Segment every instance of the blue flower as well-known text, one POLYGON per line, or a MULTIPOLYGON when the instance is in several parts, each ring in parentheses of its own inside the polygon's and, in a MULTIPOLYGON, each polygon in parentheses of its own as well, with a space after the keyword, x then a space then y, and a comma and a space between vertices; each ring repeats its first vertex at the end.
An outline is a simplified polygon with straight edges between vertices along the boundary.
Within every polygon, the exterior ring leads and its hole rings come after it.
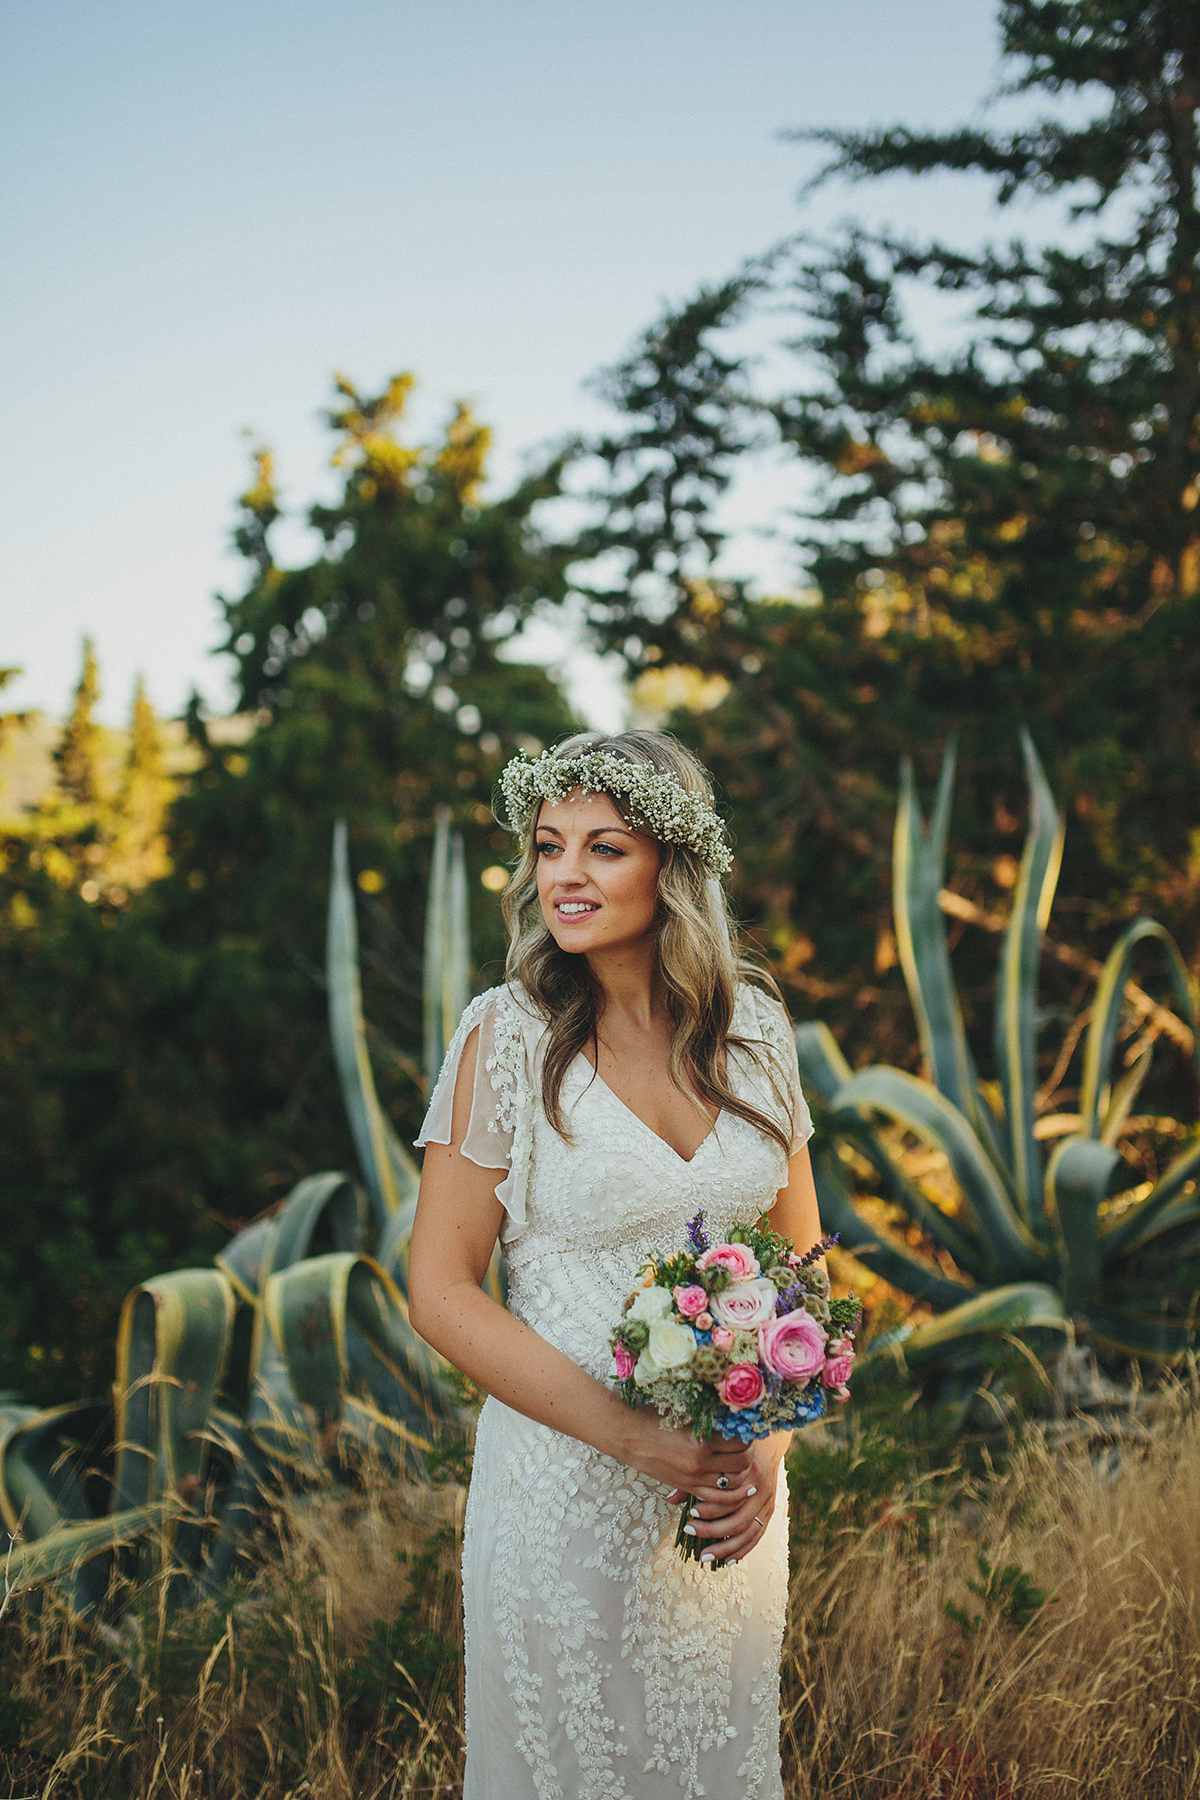
POLYGON ((704 1230, 704 1218, 703 1209, 700 1209, 694 1217, 687 1225, 687 1232, 689 1240, 696 1254, 700 1255, 709 1248, 709 1240, 704 1230))

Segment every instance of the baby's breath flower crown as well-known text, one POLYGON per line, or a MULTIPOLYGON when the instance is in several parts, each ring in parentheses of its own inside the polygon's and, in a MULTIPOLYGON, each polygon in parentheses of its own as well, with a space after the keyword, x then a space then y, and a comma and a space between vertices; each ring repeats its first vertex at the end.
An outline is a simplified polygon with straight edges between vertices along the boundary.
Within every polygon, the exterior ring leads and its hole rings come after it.
POLYGON ((674 776, 643 762, 635 762, 601 749, 561 758, 548 750, 532 760, 523 753, 506 764, 499 781, 510 830, 523 834, 539 800, 558 802, 577 789, 585 796, 595 793, 620 794, 627 801, 633 823, 658 839, 682 845, 696 854, 709 874, 722 877, 731 869, 733 860, 721 820, 705 797, 686 791, 674 776))

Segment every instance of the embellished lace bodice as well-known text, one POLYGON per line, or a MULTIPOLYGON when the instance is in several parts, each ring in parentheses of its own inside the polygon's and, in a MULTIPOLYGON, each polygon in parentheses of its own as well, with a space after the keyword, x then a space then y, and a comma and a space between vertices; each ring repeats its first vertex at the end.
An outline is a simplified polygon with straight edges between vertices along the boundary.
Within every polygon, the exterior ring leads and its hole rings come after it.
MULTIPOLYGON (((737 1568, 715 1570, 680 1562, 673 1541, 676 1516, 660 1485, 580 1442, 489 1400, 480 1419, 463 1546, 468 1751, 465 1800, 779 1800, 779 1659, 787 1581, 786 1485, 782 1479, 769 1531, 737 1568)), ((581 1055, 568 1070, 561 1095, 570 1141, 548 1124, 540 1100, 544 1024, 521 991, 497 987, 470 1003, 449 1050, 418 1143, 450 1142, 453 1097, 465 1045, 479 1031, 472 1104, 462 1154, 496 1174, 511 1311, 599 1380, 611 1376, 609 1335, 646 1252, 680 1245, 687 1220, 702 1208, 712 1237, 771 1205, 788 1178, 788 1158, 780 1144, 726 1110, 690 1160, 683 1159, 612 1092, 581 1055)), ((787 1016, 779 1004, 745 983, 737 994, 728 1064, 733 1091, 787 1126, 794 1152, 812 1133, 787 1016)))
MULTIPOLYGON (((448 1142, 454 1086, 463 1049, 473 1030, 481 1031, 473 1103, 463 1152, 480 1166, 508 1171, 496 1190, 506 1210, 501 1239, 509 1274, 509 1307, 517 1315, 598 1378, 610 1372, 608 1337, 646 1251, 679 1247, 685 1221, 703 1208, 711 1237, 769 1205, 787 1179, 787 1159, 779 1145, 739 1116, 722 1112, 690 1161, 683 1158, 621 1101, 580 1055, 567 1072, 561 1099, 570 1142, 551 1127, 539 1103, 544 1024, 521 993, 496 987, 470 1003, 449 1049, 419 1142, 448 1142)), ((794 1045, 783 1007, 759 991, 742 983, 735 1006, 732 1034, 755 1046, 755 1051, 730 1049, 734 1092, 788 1125, 794 1151, 811 1135, 811 1120, 798 1083, 794 1045)))

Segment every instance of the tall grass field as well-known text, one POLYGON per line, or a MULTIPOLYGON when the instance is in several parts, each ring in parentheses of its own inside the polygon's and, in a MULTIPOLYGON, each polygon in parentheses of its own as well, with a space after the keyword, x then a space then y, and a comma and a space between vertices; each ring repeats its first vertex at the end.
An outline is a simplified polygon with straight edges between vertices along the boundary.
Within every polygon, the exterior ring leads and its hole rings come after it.
MULTIPOLYGON (((1002 1473, 931 1472, 864 1499, 851 1438, 826 1455, 812 1436, 793 1459, 795 1541, 784 1689, 785 1789, 790 1800, 1186 1800, 1200 1793, 1200 1411, 1182 1386, 1163 1396, 1149 1424, 1132 1423, 1115 1450, 1086 1436, 1058 1451, 1034 1431, 1008 1452, 1002 1473)), ((461 1654, 457 1568, 463 1490, 401 1485, 368 1468, 359 1489, 288 1503, 273 1517, 256 1571, 218 1601, 177 1609, 162 1573, 128 1571, 108 1622, 73 1619, 51 1593, 11 1594, 0 1629, 0 1800, 397 1800, 461 1792, 461 1654)))

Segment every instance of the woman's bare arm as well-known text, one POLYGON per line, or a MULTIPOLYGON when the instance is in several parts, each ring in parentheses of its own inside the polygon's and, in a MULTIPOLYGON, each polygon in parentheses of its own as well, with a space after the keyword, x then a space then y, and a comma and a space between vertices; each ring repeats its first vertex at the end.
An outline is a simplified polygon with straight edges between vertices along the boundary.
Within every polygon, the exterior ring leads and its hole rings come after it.
POLYGON ((647 1408, 629 1409, 613 1392, 486 1295, 481 1287, 502 1222, 504 1211, 494 1191, 505 1171, 482 1169, 461 1153, 470 1113, 479 1035, 476 1029, 466 1044, 456 1081, 450 1146, 430 1144, 426 1150, 409 1263, 410 1321, 424 1339, 488 1393, 528 1417, 578 1439, 656 1480, 694 1492, 708 1491, 721 1473, 737 1488, 750 1464, 750 1451, 720 1439, 701 1446, 687 1430, 667 1430, 647 1408))

